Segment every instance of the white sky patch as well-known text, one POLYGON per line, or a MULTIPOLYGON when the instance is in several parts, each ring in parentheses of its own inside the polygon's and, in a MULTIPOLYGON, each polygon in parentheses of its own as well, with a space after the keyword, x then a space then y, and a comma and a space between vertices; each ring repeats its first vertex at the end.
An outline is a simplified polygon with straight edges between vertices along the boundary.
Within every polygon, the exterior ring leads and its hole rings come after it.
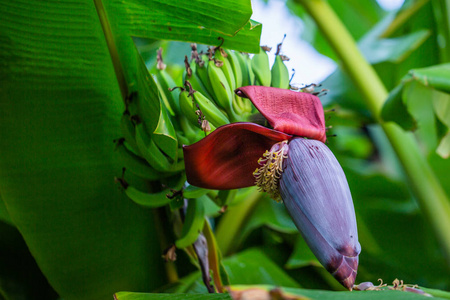
MULTIPOLYGON (((286 38, 284 41, 281 54, 288 56, 290 61, 285 62, 291 75, 293 74, 292 69, 295 69, 295 75, 291 83, 294 85, 308 84, 321 82, 335 70, 336 66, 334 61, 320 54, 309 44, 301 39, 301 35, 303 28, 302 21, 297 17, 291 15, 283 0, 272 0, 267 4, 259 0, 252 0, 252 4, 253 12, 252 19, 263 24, 261 39, 261 45, 265 45, 272 47, 272 51, 268 53, 271 66, 275 58, 276 47, 286 33, 286 38)), ((394 10, 400 8, 405 0, 377 0, 380 6, 386 10, 394 10)))
POLYGON ((261 45, 266 45, 273 48, 268 54, 271 66, 275 58, 276 47, 282 40, 285 33, 286 35, 282 48, 281 54, 288 56, 290 61, 285 62, 292 76, 292 69, 295 69, 295 75, 291 84, 298 85, 316 83, 320 82, 333 72, 336 66, 332 60, 320 54, 308 43, 300 39, 301 32, 303 28, 302 23, 300 19, 290 14, 288 9, 283 1, 270 1, 267 5, 258 0, 252 0, 253 13, 252 19, 263 24, 261 39, 261 45))
POLYGON ((377 0, 378 4, 385 10, 389 11, 391 10, 395 10, 399 8, 403 5, 404 1, 405 0, 377 0))

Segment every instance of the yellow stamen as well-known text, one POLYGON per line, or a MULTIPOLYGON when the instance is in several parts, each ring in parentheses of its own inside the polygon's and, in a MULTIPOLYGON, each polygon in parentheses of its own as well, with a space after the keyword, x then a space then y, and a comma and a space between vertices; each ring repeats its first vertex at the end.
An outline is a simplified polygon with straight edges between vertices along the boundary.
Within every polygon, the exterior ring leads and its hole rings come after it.
POLYGON ((257 168, 253 174, 255 177, 255 183, 258 187, 260 191, 269 193, 272 198, 277 201, 281 201, 281 197, 279 193, 278 186, 279 180, 283 171, 282 167, 283 165, 283 159, 287 158, 288 146, 288 141, 287 140, 274 144, 270 150, 263 153, 263 157, 259 158, 257 163, 261 165, 261 168, 257 168))

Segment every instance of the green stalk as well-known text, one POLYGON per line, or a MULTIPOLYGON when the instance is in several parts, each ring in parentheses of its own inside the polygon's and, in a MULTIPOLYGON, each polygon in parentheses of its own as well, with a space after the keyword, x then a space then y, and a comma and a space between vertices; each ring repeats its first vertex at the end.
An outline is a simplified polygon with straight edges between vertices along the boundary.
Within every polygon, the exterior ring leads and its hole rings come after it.
POLYGON ((450 265, 450 203, 441 185, 427 162, 421 153, 418 145, 411 133, 407 133, 395 124, 383 122, 380 117, 381 110, 388 93, 372 66, 365 60, 352 37, 329 5, 324 0, 294 0, 304 6, 336 53, 340 58, 345 69, 362 94, 368 108, 374 117, 380 124, 391 144, 404 170, 405 174, 425 217, 431 226, 450 265))
POLYGON ((122 97, 124 101, 128 95, 128 87, 119 57, 118 51, 115 43, 114 38, 108 18, 102 2, 102 0, 94 0, 94 2, 104 34, 105 38, 110 54, 115 72, 118 82, 122 97))
POLYGON ((380 38, 386 38, 390 36, 399 28, 404 24, 421 8, 431 0, 418 0, 420 1, 415 1, 411 6, 404 10, 398 13, 396 17, 389 26, 380 36, 380 38))
POLYGON ((224 256, 226 256, 236 249, 236 238, 244 223, 263 194, 260 192, 258 192, 255 187, 248 197, 240 202, 236 205, 230 207, 221 219, 217 227, 216 232, 216 238, 219 248, 224 256))

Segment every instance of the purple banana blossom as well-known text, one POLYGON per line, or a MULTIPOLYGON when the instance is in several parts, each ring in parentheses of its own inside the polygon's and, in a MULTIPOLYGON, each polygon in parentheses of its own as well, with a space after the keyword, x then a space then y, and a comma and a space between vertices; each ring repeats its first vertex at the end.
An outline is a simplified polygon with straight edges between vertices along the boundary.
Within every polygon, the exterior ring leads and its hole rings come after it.
POLYGON ((342 285, 351 290, 357 273, 358 257, 361 249, 358 239, 355 214, 350 191, 343 171, 333 154, 324 143, 326 139, 323 108, 318 97, 311 94, 260 86, 248 86, 235 90, 239 96, 249 98, 274 129, 270 129, 253 123, 235 123, 222 126, 200 141, 192 145, 183 147, 188 182, 196 186, 213 189, 232 189, 246 187, 257 184, 261 191, 267 192, 275 199, 281 198, 298 229, 313 252, 321 263, 342 285))
POLYGON ((333 276, 346 287, 351 289, 355 281, 358 264, 358 256, 361 250, 358 238, 355 213, 349 188, 343 171, 333 154, 322 142, 301 138, 294 138, 289 144, 289 152, 279 186, 281 197, 294 222, 309 246, 318 259, 333 276))

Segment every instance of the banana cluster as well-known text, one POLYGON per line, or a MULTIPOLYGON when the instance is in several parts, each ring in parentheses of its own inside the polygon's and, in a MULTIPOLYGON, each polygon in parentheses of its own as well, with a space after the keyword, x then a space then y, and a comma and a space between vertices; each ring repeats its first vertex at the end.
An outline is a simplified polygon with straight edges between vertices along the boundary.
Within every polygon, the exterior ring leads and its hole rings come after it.
MULTIPOLYGON (((157 53, 157 66, 153 73, 153 78, 149 76, 138 78, 136 84, 139 88, 140 96, 132 92, 126 100, 126 109, 121 120, 122 138, 117 140, 116 148, 122 158, 126 171, 147 181, 159 181, 164 188, 156 189, 153 193, 143 192, 132 186, 122 177, 117 179, 129 197, 138 204, 149 207, 158 207, 172 203, 171 191, 182 189, 185 183, 183 153, 180 146, 184 144, 191 144, 199 140, 220 126, 230 123, 248 121, 251 116, 258 112, 249 100, 238 96, 234 92, 236 88, 252 85, 262 85, 289 89, 289 72, 284 62, 287 58, 279 54, 281 43, 278 47, 274 64, 270 67, 268 53, 271 49, 267 47, 261 47, 260 52, 251 57, 247 54, 218 47, 211 48, 205 53, 197 51, 197 47, 193 43, 190 59, 185 55, 183 77, 178 79, 170 76, 162 59, 162 48, 157 53), (158 125, 152 126, 152 111, 157 109, 161 110, 158 125), (159 106, 151 103, 155 98, 159 106), (142 96, 142 90, 147 93, 142 96)), ((206 194, 198 188, 193 197, 198 193, 206 194)), ((189 192, 182 195, 188 198, 189 192)))
POLYGON ((185 55, 185 70, 183 74, 183 86, 179 95, 179 104, 181 115, 187 119, 190 125, 207 133, 218 127, 229 123, 247 121, 251 115, 256 113, 256 109, 248 99, 241 98, 234 93, 235 89, 243 86, 254 85, 262 85, 283 88, 289 88, 289 72, 284 62, 287 58, 277 52, 275 62, 271 69, 267 52, 272 49, 265 47, 261 47, 260 51, 251 58, 246 54, 225 49, 220 47, 210 48, 207 53, 198 53, 196 45, 192 45, 191 60, 185 55))

